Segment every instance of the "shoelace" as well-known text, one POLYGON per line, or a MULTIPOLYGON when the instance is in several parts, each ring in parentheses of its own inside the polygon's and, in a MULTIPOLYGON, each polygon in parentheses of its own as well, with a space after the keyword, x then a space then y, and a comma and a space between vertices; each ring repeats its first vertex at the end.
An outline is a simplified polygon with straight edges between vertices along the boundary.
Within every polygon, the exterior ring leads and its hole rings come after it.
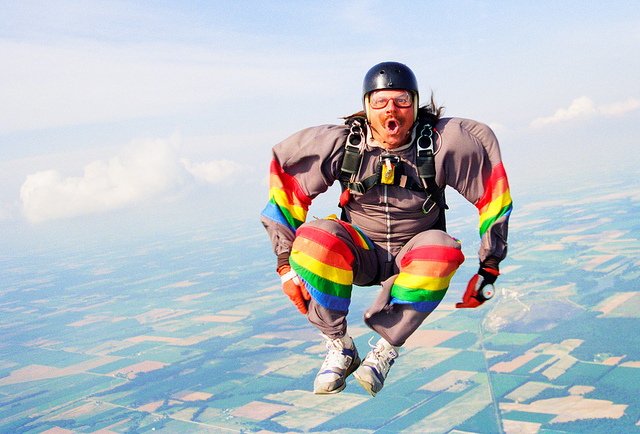
POLYGON ((392 363, 392 361, 396 358, 391 355, 391 351, 387 350, 383 345, 384 344, 371 345, 371 338, 369 344, 372 349, 372 351, 367 355, 366 360, 371 362, 377 365, 383 376, 387 373, 392 363))
POLYGON ((327 340, 326 345, 328 353, 323 364, 322 369, 325 369, 329 367, 338 367, 342 369, 347 369, 347 358, 343 356, 342 351, 343 351, 343 347, 342 343, 337 340, 335 341, 327 340))

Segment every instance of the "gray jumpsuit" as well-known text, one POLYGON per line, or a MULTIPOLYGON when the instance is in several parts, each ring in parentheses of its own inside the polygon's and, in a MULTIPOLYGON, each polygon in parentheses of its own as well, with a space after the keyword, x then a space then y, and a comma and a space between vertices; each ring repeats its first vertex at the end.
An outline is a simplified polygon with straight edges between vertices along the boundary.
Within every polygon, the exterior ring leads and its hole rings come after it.
MULTIPOLYGON (((393 345, 402 345, 442 300, 457 269, 464 260, 459 242, 444 232, 433 228, 438 221, 440 210, 423 190, 406 187, 421 183, 416 164, 415 132, 410 144, 391 150, 385 149, 370 137, 361 144, 362 164, 355 178, 363 180, 382 170, 383 175, 400 169, 404 175, 402 185, 386 183, 384 175, 375 185, 364 193, 351 192, 350 200, 344 206, 345 221, 334 218, 306 221, 308 208, 314 198, 325 191, 340 177, 349 126, 325 125, 302 130, 274 147, 270 171, 270 199, 260 218, 269 235, 280 266, 289 263, 304 283, 312 298, 308 307, 308 319, 327 336, 335 338, 345 335, 352 285, 366 286, 382 284, 382 290, 364 316, 365 323, 393 345)), ((451 186, 477 208, 480 217, 479 234, 481 238, 479 257, 481 265, 489 260, 494 268, 506 257, 508 221, 513 206, 496 136, 488 126, 471 120, 445 117, 435 124, 435 153, 436 181, 440 189, 451 186)))

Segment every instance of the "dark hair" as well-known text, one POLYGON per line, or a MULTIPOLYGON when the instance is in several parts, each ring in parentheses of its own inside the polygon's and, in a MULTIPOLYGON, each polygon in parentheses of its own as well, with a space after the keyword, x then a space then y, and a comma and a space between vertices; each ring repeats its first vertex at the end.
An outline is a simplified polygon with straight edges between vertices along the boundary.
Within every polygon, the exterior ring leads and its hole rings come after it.
MULTIPOLYGON (((431 125, 435 125, 444 113, 444 107, 436 105, 433 93, 432 93, 429 103, 419 107, 418 112, 418 119, 427 119, 431 125)), ((348 120, 359 117, 362 118, 366 118, 365 114, 364 109, 349 116, 343 117, 343 119, 348 120)))

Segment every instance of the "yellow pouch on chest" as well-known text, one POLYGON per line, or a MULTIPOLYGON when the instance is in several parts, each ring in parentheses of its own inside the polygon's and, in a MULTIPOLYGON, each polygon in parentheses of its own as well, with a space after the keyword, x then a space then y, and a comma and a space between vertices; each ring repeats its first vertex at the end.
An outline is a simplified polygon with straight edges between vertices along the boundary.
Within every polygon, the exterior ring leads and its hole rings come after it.
POLYGON ((390 160, 386 160, 382 166, 381 171, 381 184, 393 184, 395 176, 395 167, 390 160))

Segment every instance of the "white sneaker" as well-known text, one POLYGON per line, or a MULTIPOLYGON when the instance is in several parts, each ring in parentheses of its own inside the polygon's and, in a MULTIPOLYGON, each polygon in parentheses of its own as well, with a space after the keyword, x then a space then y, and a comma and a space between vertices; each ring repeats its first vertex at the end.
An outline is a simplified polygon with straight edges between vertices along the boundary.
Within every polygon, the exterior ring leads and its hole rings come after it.
POLYGON ((346 385, 346 378, 357 369, 360 363, 360 359, 354 343, 351 337, 346 334, 343 338, 333 339, 326 338, 326 345, 328 352, 320 370, 317 375, 314 382, 314 394, 330 394, 337 393, 344 389, 346 385))
POLYGON ((355 379, 374 397, 384 387, 384 382, 391 367, 398 356, 397 348, 388 343, 385 339, 381 338, 369 353, 354 374, 355 379))

